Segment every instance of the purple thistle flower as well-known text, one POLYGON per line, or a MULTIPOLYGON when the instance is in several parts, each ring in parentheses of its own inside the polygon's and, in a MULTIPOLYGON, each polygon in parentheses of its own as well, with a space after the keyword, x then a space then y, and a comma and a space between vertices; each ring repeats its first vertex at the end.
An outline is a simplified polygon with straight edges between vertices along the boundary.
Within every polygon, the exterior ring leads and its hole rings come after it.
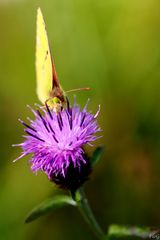
POLYGON ((46 109, 42 108, 43 114, 39 110, 35 111, 31 108, 36 118, 34 121, 30 120, 30 125, 27 124, 21 120, 20 121, 26 128, 23 130, 28 134, 24 136, 25 139, 23 143, 14 145, 15 146, 20 146, 23 151, 21 156, 15 160, 15 161, 26 155, 31 153, 33 155, 29 161, 31 165, 31 169, 35 172, 40 170, 46 173, 51 181, 53 181, 58 184, 71 190, 75 190, 87 179, 91 169, 89 161, 83 149, 84 145, 87 144, 91 145, 91 143, 98 138, 95 134, 101 130, 97 125, 96 119, 99 113, 99 111, 94 115, 88 112, 87 113, 87 108, 88 102, 82 111, 81 111, 75 100, 73 107, 70 107, 69 101, 67 99, 67 107, 58 113, 50 110, 46 103, 46 109))

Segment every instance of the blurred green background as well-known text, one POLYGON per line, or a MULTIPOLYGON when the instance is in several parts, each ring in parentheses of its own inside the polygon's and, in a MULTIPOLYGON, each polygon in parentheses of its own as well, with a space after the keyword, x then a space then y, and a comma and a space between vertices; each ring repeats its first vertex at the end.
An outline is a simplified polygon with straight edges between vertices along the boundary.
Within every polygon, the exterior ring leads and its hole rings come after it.
POLYGON ((99 116, 99 123, 103 130, 103 137, 96 142, 95 146, 101 144, 105 145, 106 149, 102 159, 95 170, 86 186, 86 192, 94 212, 104 229, 111 223, 123 224, 160 226, 160 112, 159 107, 160 99, 160 0, 97 0, 47 0, 43 1, 33 0, 0 0, 0 79, 1 83, 0 92, 1 109, 0 130, 1 139, 0 190, 0 239, 5 240, 15 239, 20 240, 37 239, 41 240, 45 239, 52 240, 66 239, 87 240, 95 239, 76 209, 69 208, 61 209, 30 224, 25 225, 24 220, 27 212, 47 197, 55 194, 58 190, 48 181, 46 176, 40 173, 36 176, 31 171, 27 163, 28 157, 13 164, 12 160, 20 154, 20 149, 11 147, 11 143, 18 143, 22 141, 23 127, 18 123, 18 118, 26 119, 27 116, 32 116, 26 105, 38 102, 35 90, 36 86, 34 60, 35 62, 35 44, 36 10, 39 5, 43 12, 59 78, 65 90, 81 87, 91 87, 93 91, 77 93, 77 100, 81 105, 85 104, 87 97, 91 98, 89 109, 96 113, 98 104, 101 104, 101 112, 99 116))

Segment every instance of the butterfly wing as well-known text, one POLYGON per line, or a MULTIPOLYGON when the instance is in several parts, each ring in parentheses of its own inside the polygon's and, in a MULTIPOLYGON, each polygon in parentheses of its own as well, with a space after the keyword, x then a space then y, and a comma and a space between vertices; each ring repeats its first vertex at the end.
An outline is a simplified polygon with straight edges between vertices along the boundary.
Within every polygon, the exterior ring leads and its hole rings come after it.
POLYGON ((56 86, 58 87, 59 85, 54 65, 52 61, 52 60, 47 34, 45 24, 41 10, 38 7, 37 14, 37 26, 36 45, 36 68, 37 88, 37 94, 40 101, 44 104, 46 100, 50 98, 50 94, 53 88, 56 86))

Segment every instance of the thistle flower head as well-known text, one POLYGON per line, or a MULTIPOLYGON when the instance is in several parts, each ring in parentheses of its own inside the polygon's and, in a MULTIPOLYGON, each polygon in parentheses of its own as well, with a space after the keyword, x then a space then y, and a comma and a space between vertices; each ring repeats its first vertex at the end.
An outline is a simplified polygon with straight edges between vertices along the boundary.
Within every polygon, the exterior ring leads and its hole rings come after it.
POLYGON ((24 131, 28 134, 24 136, 25 139, 23 143, 15 145, 21 147, 23 151, 21 156, 18 158, 16 160, 26 155, 31 153, 33 155, 29 161, 31 165, 31 169, 35 172, 40 170, 46 173, 49 179, 61 185, 70 189, 75 189, 79 187, 87 178, 91 170, 90 165, 83 148, 85 144, 91 145, 91 141, 92 142, 98 138, 94 135, 101 129, 97 125, 96 119, 98 115, 99 111, 94 115, 88 112, 87 111, 87 103, 82 111, 81 111, 75 100, 73 107, 71 107, 67 99, 67 107, 58 113, 53 112, 47 105, 45 109, 35 111, 31 109, 35 116, 35 120, 33 122, 31 119, 29 125, 20 120, 25 127, 24 131))

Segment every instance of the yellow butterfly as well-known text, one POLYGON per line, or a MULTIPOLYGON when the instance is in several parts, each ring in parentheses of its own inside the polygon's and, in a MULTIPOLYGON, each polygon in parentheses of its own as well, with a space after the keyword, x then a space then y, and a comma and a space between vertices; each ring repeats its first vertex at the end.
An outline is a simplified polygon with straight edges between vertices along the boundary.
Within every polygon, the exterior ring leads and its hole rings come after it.
POLYGON ((40 8, 38 8, 37 13, 37 24, 36 45, 36 67, 37 89, 37 94, 39 99, 43 104, 47 102, 47 103, 54 111, 58 112, 65 102, 65 95, 59 83, 56 72, 54 63, 52 59, 46 30, 45 24, 42 13, 40 8))
MULTIPOLYGON (((38 8, 37 13, 37 23, 36 44, 36 67, 37 89, 37 94, 39 99, 43 104, 47 103, 48 106, 56 112, 60 111, 60 110, 64 105, 66 101, 65 93, 59 83, 57 76, 55 67, 54 62, 52 58, 48 40, 45 24, 43 16, 40 8, 38 8)), ((68 91, 68 92, 73 91, 85 90, 89 90, 89 88, 78 88, 80 89, 76 89, 68 91)))

